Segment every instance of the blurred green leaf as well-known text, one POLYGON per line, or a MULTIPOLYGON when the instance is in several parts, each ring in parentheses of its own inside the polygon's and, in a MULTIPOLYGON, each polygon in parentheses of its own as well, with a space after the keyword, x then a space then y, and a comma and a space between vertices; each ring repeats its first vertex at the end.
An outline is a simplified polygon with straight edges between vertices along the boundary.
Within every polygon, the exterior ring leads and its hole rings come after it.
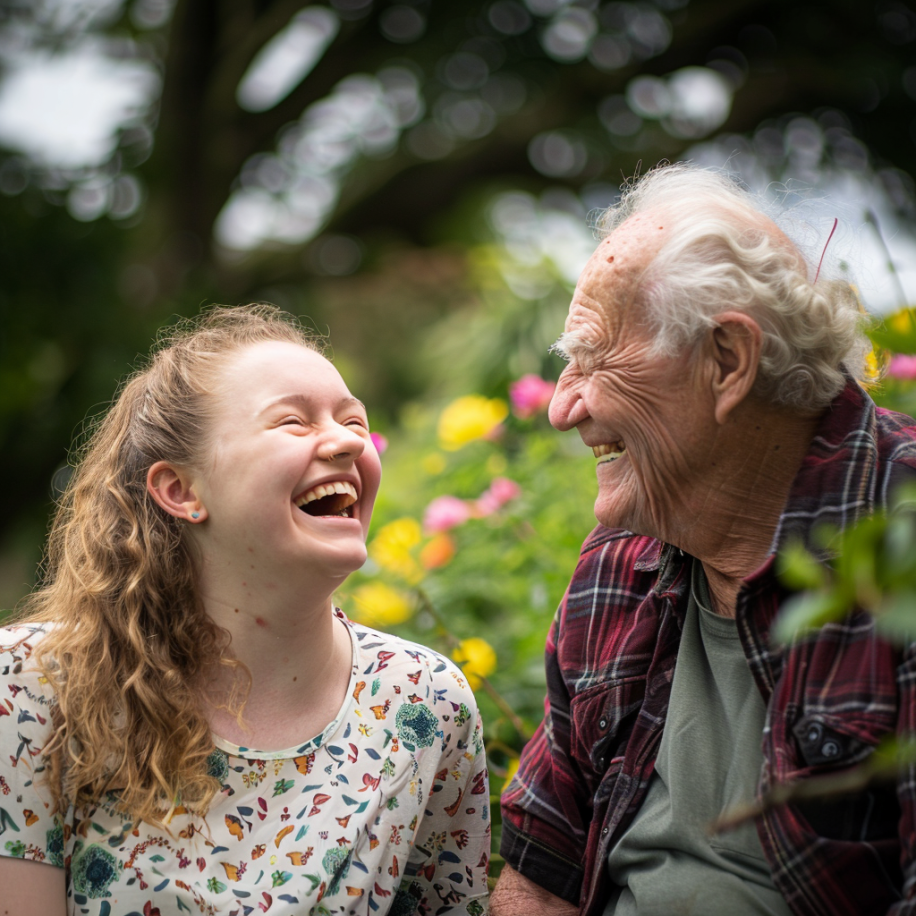
POLYGON ((916 584, 911 584, 909 588, 891 595, 882 606, 880 612, 876 614, 876 626, 879 633, 888 640, 898 644, 905 645, 916 639, 916 584))
POLYGON ((866 332, 871 341, 877 346, 892 353, 911 355, 916 354, 916 316, 912 307, 899 311, 866 328, 866 332))
POLYGON ((799 542, 793 542, 777 557, 777 570, 780 579, 788 588, 797 591, 820 588, 826 585, 828 581, 828 575, 827 571, 821 562, 799 542))
POLYGON ((772 639, 778 643, 788 643, 809 631, 820 627, 843 616, 847 610, 847 606, 836 592, 832 590, 821 592, 809 592, 791 597, 783 606, 771 632, 772 639))

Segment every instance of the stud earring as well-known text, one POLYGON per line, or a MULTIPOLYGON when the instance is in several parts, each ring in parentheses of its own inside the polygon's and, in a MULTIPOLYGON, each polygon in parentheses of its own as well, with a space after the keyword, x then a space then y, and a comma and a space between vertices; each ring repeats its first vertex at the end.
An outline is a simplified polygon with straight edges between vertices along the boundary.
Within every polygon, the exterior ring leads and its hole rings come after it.
POLYGON ((193 511, 191 514, 191 518, 195 520, 199 519, 200 517, 200 512, 198 511, 193 511))

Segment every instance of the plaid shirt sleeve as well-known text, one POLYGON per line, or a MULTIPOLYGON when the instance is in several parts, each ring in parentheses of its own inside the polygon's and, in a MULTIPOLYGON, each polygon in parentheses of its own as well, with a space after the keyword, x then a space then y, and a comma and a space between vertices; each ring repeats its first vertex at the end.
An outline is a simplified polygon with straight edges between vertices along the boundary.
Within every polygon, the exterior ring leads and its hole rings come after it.
POLYGON ((565 597, 548 636, 546 651, 546 666, 548 686, 544 719, 522 753, 519 771, 502 797, 503 825, 501 854, 513 868, 557 896, 572 903, 578 903, 582 882, 588 819, 591 815, 589 799, 584 791, 586 782, 578 772, 570 752, 570 718, 569 697, 557 658, 557 644, 566 601, 565 597))

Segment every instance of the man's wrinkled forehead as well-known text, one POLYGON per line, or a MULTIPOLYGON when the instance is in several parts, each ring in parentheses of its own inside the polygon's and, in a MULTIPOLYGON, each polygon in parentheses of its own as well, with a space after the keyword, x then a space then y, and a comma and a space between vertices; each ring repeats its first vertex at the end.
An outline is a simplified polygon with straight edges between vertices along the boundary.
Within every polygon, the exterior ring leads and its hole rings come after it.
POLYGON ((580 275, 579 286, 583 291, 587 290, 590 297, 600 303, 609 316, 630 304, 638 289, 641 278, 668 238, 665 218, 661 212, 649 211, 636 214, 627 219, 600 243, 580 275))

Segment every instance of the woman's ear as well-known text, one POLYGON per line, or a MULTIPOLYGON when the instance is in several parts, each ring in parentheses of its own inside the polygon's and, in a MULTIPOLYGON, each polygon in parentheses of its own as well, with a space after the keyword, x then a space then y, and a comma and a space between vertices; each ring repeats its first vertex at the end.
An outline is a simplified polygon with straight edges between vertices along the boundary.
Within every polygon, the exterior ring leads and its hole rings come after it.
POLYGON ((208 514, 194 492, 190 477, 187 473, 164 461, 158 461, 151 466, 148 472, 146 484, 148 492, 161 508, 172 516, 193 523, 203 522, 208 514))
POLYGON ((712 329, 712 355, 715 365, 713 384, 713 393, 715 400, 715 414, 718 424, 723 424, 732 412, 750 393, 756 378, 762 345, 762 331, 756 321, 745 313, 730 310, 715 316, 716 327, 712 329))

